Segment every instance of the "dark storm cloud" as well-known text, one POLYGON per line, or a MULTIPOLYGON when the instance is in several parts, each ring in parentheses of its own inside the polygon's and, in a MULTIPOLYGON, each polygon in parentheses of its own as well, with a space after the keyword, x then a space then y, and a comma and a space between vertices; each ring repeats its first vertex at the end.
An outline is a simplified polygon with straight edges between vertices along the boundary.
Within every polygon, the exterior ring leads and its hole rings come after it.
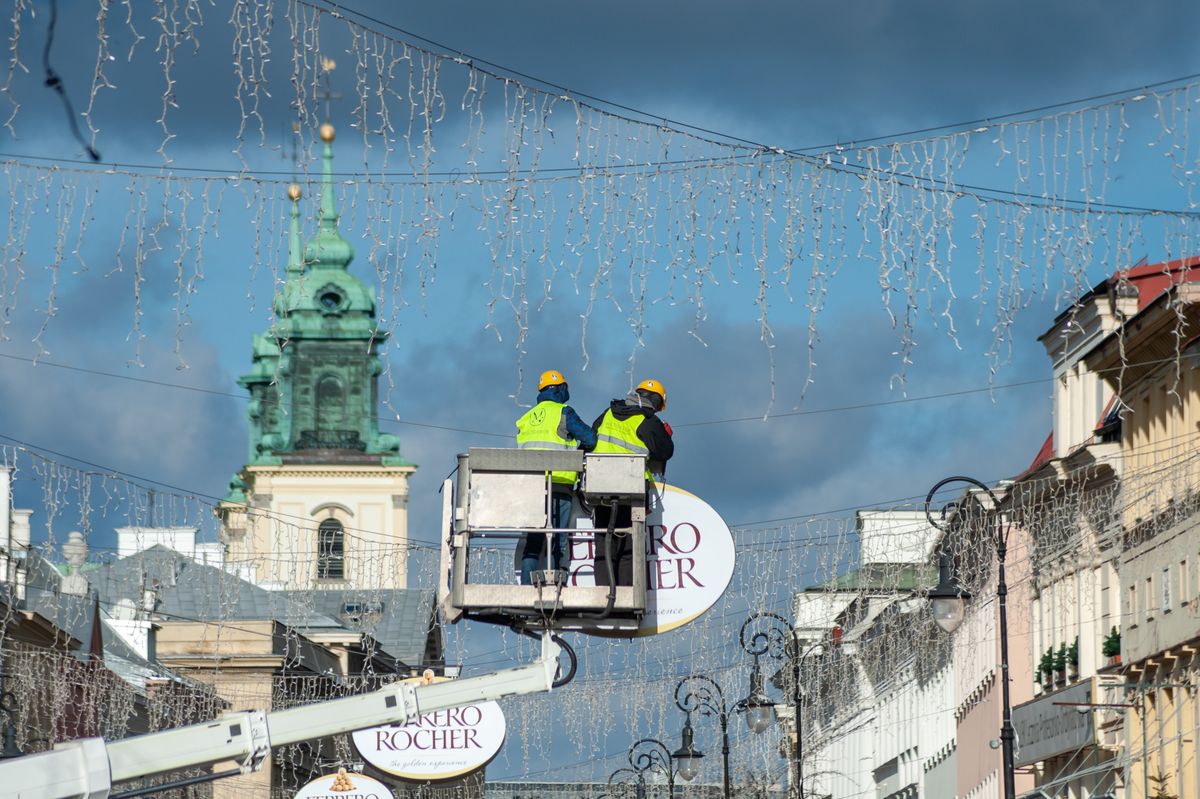
POLYGON ((1108 0, 1083 4, 963 2, 772 2, 674 1, 653 3, 551 4, 523 0, 513 3, 407 4, 403 12, 380 4, 359 4, 385 19, 472 53, 586 92, 633 105, 652 104, 652 113, 674 113, 685 121, 716 124, 794 146, 891 132, 894 126, 909 127, 1010 110, 1187 74, 1200 65, 1192 44, 1200 25, 1191 3, 1133 4, 1108 0))
MULTIPOLYGON (((1200 61, 1192 47, 1200 21, 1187 1, 1135 4, 1104 0, 1087 4, 913 2, 696 2, 553 4, 523 0, 512 3, 394 3, 378 0, 349 6, 470 53, 575 89, 672 117, 787 146, 819 144, 1003 112, 1138 85, 1196 71, 1200 61)), ((206 8, 198 47, 182 42, 172 71, 174 108, 168 110, 176 154, 219 141, 232 148, 240 114, 234 99, 233 32, 224 8, 206 8)), ((134 21, 143 36, 132 64, 124 59, 134 39, 120 15, 110 11, 107 30, 114 59, 105 66, 117 90, 102 90, 96 106, 102 152, 147 155, 163 138, 157 123, 166 82, 155 45, 160 31, 146 4, 134 21)), ((40 4, 37 17, 22 26, 21 54, 31 73, 17 76, 15 90, 23 109, 16 126, 31 146, 44 129, 65 128, 63 110, 42 83, 39 60, 48 15, 40 4)), ((63 14, 52 60, 79 110, 84 109, 96 62, 95 16, 91 12, 63 14)), ((262 108, 270 147, 286 141, 291 112, 289 26, 281 16, 276 20, 262 108)), ((344 24, 328 19, 322 28, 323 50, 338 57, 351 41, 344 24)), ((353 71, 346 56, 335 87, 349 98, 353 93, 353 71)), ((442 76, 454 98, 454 69, 442 76)), ((342 99, 343 115, 354 101, 342 99)), ((9 19, 0 28, 7 41, 9 19)))
MULTIPOLYGON (((1087 5, 963 3, 663 3, 545 4, 525 0, 513 3, 358 3, 353 6, 474 53, 585 91, 689 120, 788 144, 862 136, 1092 93, 1191 71, 1196 20, 1185 4, 1120 4, 1107 0, 1087 5)), ((716 501, 732 521, 797 514, 921 490, 918 483, 941 474, 972 438, 995 457, 979 467, 1000 476, 1040 442, 1003 433, 1024 424, 1040 431, 1049 423, 1041 395, 1025 394, 1026 402, 1012 407, 977 397, 949 404, 679 429, 680 455, 670 475, 716 501), (947 424, 971 433, 947 438, 947 424), (865 491, 862 485, 882 481, 887 490, 865 491)), ((526 350, 524 387, 517 386, 510 330, 501 344, 487 330, 465 330, 441 317, 404 316, 391 344, 397 413, 407 420, 509 434, 520 409, 509 394, 532 400, 531 376, 549 365, 569 371, 576 404, 588 420, 629 386, 627 330, 611 319, 592 331, 593 364, 583 373, 578 341, 579 320, 557 302, 535 322, 526 350)), ((704 332, 708 349, 688 336, 686 324, 656 316, 634 374, 655 374, 672 389, 667 418, 679 422, 759 415, 767 410, 765 353, 754 326, 713 320, 704 332)), ((223 13, 209 8, 198 51, 184 43, 175 68, 177 109, 172 109, 173 153, 207 163, 231 146, 238 117, 229 54, 232 34, 223 13)), ((882 324, 832 317, 823 323, 820 364, 807 407, 827 407, 890 398, 896 334, 882 324)), ((98 99, 101 147, 153 162, 164 81, 151 38, 141 43, 134 64, 122 62, 131 38, 117 19, 110 22, 113 90, 98 99)), ((62 284, 55 353, 79 346, 77 360, 111 361, 111 352, 85 347, 89 335, 113 344, 133 326, 129 272, 103 278, 116 237, 92 233, 92 271, 62 284)), ((414 534, 427 538, 437 517, 436 489, 458 450, 503 439, 384 423, 402 435, 406 454, 422 466, 414 483, 414 534)), ((37 20, 22 29, 22 54, 32 73, 16 85, 24 108, 16 123, 26 145, 62 154, 63 111, 41 85, 36 59, 47 21, 41 5, 37 20)), ((53 60, 81 110, 95 62, 95 19, 89 14, 64 14, 53 60)), ((923 393, 986 383, 943 338, 924 342, 912 383, 923 393)), ((154 256, 144 294, 151 343, 168 350, 175 324, 165 255, 154 256)), ((799 394, 806 337, 799 327, 778 326, 779 410, 787 410, 799 394)), ((290 121, 286 25, 277 24, 267 128, 290 121)), ((244 454, 238 408, 186 424, 212 424, 228 464, 244 454)), ((198 347, 216 346, 223 369, 234 372, 248 361, 248 341, 198 332, 198 347)), ((239 277, 205 287, 216 307, 245 289, 239 277)), ((196 382, 233 387, 230 374, 215 371, 187 375, 196 382)), ((335 52, 349 40, 333 25, 326 46, 335 52)), ((349 96, 352 71, 344 60, 339 91, 349 96)), ((268 316, 261 300, 250 329, 264 329, 268 316)), ((1040 373, 1041 363, 1027 363, 1007 374, 1040 373)), ((446 264, 470 263, 461 252, 447 252, 446 264)), ((230 468, 223 464, 207 482, 223 481, 230 468)), ((243 254, 248 243, 232 241, 226 250, 243 254)), ((1032 344, 1032 335, 1018 334, 1018 347, 1032 344)), ((154 36, 153 24, 140 24, 143 35, 154 36)), ((150 365, 170 369, 169 357, 150 365)))
MULTIPOLYGON (((6 359, 0 367, 0 401, 5 409, 2 433, 38 447, 64 453, 72 459, 89 462, 207 496, 222 496, 229 478, 245 455, 245 428, 241 422, 242 402, 233 399, 79 373, 44 365, 34 366, 6 359)), ((171 350, 151 343, 144 348, 145 368, 115 368, 102 342, 76 342, 70 357, 72 361, 148 379, 181 383, 171 350)), ((216 352, 210 349, 192 359, 188 379, 202 385, 228 384, 230 375, 216 352)), ((109 519, 99 529, 98 546, 112 545, 112 529, 121 522, 109 519)), ((36 526, 45 522, 45 509, 38 498, 34 503, 36 526)), ((160 486, 145 485, 165 493, 174 493, 160 486)), ((26 495, 23 500, 30 503, 36 496, 26 495)), ((18 474, 23 481, 31 475, 18 474)))

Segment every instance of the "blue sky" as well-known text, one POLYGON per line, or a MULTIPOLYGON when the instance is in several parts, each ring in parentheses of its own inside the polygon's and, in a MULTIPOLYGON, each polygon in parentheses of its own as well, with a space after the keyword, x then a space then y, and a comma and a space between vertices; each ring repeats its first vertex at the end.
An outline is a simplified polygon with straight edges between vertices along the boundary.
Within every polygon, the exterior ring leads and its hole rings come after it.
MULTIPOLYGON (((912 4, 706 4, 606 5, 603 11, 534 4, 362 4, 357 9, 480 57, 584 92, 749 139, 795 147, 857 139, 1017 110, 1175 77, 1193 71, 1185 6, 1136 9, 1101 2, 1084 15, 1068 7, 912 4)), ((550 365, 568 372, 577 406, 589 418, 642 375, 657 375, 672 391, 668 417, 681 431, 675 478, 714 499, 732 521, 749 521, 912 495, 944 472, 964 469, 994 479, 1024 467, 1049 425, 1045 390, 1036 387, 832 415, 690 429, 685 423, 764 414, 769 376, 746 274, 709 291, 706 348, 687 335, 691 309, 657 306, 647 317, 647 344, 632 375, 623 373, 633 344, 619 311, 596 312, 589 369, 582 372, 577 321, 583 300, 562 284, 530 330, 522 385, 518 385, 511 329, 503 342, 484 329, 488 255, 478 239, 461 230, 442 240, 436 282, 420 296, 410 275, 389 348, 395 411, 408 420, 506 433, 518 411, 509 395, 529 401, 531 375, 550 365), (951 429, 973 433, 958 454, 951 429), (984 462, 961 464, 966 451, 984 462)), ((144 290, 146 365, 133 368, 131 269, 106 278, 122 217, 112 216, 83 239, 90 272, 64 268, 55 316, 45 338, 54 361, 235 392, 233 378, 248 366, 249 334, 267 326, 271 270, 279 267, 283 205, 257 234, 224 221, 225 236, 206 242, 205 269, 182 340, 186 371, 175 360, 174 267, 164 252, 150 258, 144 290)), ((243 458, 244 426, 239 402, 31 368, 7 363, 14 409, 6 433, 138 474, 161 473, 168 482, 216 495, 243 458), (144 439, 178 441, 190 456, 175 457, 176 448, 147 447, 144 439), (44 397, 32 406, 13 395, 27 384, 44 397), (122 427, 132 407, 138 407, 136 432, 122 427)), ((895 345, 871 266, 853 263, 832 281, 807 409, 897 399, 895 345)), ((233 101, 226 18, 208 11, 197 51, 185 43, 176 64, 170 152, 177 165, 233 169, 232 140, 240 116, 233 101)), ((149 38, 128 65, 121 56, 132 39, 118 14, 110 21, 112 90, 100 91, 96 104, 97 145, 107 162, 156 164, 163 79, 149 38)), ((31 75, 17 77, 13 92, 22 105, 4 152, 76 158, 57 100, 39 86, 38 57, 46 26, 45 3, 33 4, 40 14, 23 25, 20 45, 31 75)), ((987 385, 987 331, 963 323, 962 352, 932 328, 937 319, 926 313, 907 393, 920 396, 987 385)), ((471 437, 400 425, 406 453, 424 467, 413 486, 416 528, 433 524, 437 502, 421 503, 471 437)), ((807 308, 802 295, 792 304, 772 298, 781 411, 794 408, 805 375, 807 308)), ((80 108, 95 65, 94 19, 64 15, 52 61, 80 108)), ((1057 297, 1039 297, 1018 316, 1012 359, 995 383, 1015 382, 1048 373, 1034 336, 1047 326, 1057 297)), ((1160 206, 1177 190, 1162 169, 1143 169, 1132 144, 1109 189, 1109 201, 1160 206)), ((287 169, 288 93, 280 87, 266 107, 266 150, 251 142, 242 151, 260 169, 287 169)), ((12 354, 29 355, 45 287, 34 270, 6 346, 12 354)), ((334 122, 352 104, 349 56, 329 46, 343 64, 335 74, 334 122)), ((438 158, 452 169, 463 123, 451 116, 438 158)), ((355 169, 362 152, 341 124, 338 168, 355 169)), ((343 210, 359 255, 354 270, 370 280, 362 231, 343 210)), ((970 176, 983 185, 1004 186, 1011 173, 979 167, 970 176)), ((111 180, 99 196, 122 207, 129 201, 111 180)), ((1132 254, 1156 259, 1164 249, 1151 240, 1132 254)), ((46 264, 54 252, 32 246, 28 262, 46 264)), ((959 306, 965 322, 974 314, 970 296, 959 306)), ((279 38, 276 61, 286 62, 286 39, 279 38)), ((143 36, 156 32, 153 22, 140 21, 143 36)), ((1097 277, 1112 266, 1090 267, 1097 277)))
MULTIPOLYGON (((770 296, 777 401, 769 405, 771 373, 759 329, 754 272, 719 275, 706 289, 706 322, 691 336, 695 310, 681 293, 648 309, 642 349, 628 323, 629 307, 600 304, 588 325, 588 369, 582 368, 580 316, 587 312, 587 292, 561 272, 553 278, 553 301, 533 313, 520 357, 512 328, 501 315, 500 337, 486 327, 492 256, 465 205, 440 237, 435 281, 420 289, 421 273, 411 264, 401 290, 384 298, 393 336, 387 346, 392 410, 406 422, 508 434, 542 368, 560 368, 570 379, 574 405, 587 420, 643 376, 660 378, 670 391, 666 416, 678 431, 671 479, 708 499, 733 524, 810 515, 919 495, 944 474, 967 473, 988 481, 1014 475, 1028 465, 1050 427, 1049 382, 1004 389, 1004 385, 1049 377, 1049 364, 1037 338, 1063 304, 1058 287, 1074 280, 1065 270, 1049 268, 1050 291, 1023 296, 1000 372, 988 373, 994 286, 976 292, 970 262, 956 276, 958 345, 936 312, 946 293, 930 284, 916 318, 918 341, 903 389, 896 381, 898 338, 882 308, 877 267, 852 253, 829 284, 811 387, 798 407, 807 372, 809 314, 802 281, 790 303, 777 287, 770 296), (699 423, 931 396, 984 387, 992 380, 996 391, 770 420, 699 423)), ((1097 95, 1200 72, 1194 45, 1200 21, 1189 3, 809 2, 409 3, 359 2, 347 6, 476 56, 584 93, 749 140, 793 149, 870 138, 1097 95)), ((163 250, 145 261, 140 366, 130 332, 135 318, 130 242, 119 250, 129 194, 120 179, 64 173, 38 203, 22 287, 0 353, 21 358, 36 354, 56 246, 53 224, 62 186, 99 185, 93 225, 58 271, 54 315, 41 339, 52 362, 237 394, 235 378, 249 367, 250 334, 267 328, 274 270, 281 269, 283 203, 255 206, 255 186, 227 187, 204 248, 203 271, 175 354, 177 269, 168 227, 163 250)), ((8 359, 0 367, 1 435, 208 495, 219 495, 245 456, 244 404, 240 399, 101 377, 8 359)), ((175 65, 169 152, 176 166, 235 171, 238 121, 227 9, 204 6, 199 48, 184 42, 175 65)), ((153 48, 160 28, 146 17, 137 21, 144 40, 131 63, 124 61, 131 40, 122 8, 111 11, 110 88, 96 100, 97 147, 107 163, 159 165, 163 72, 153 48)), ((6 156, 78 159, 59 101, 41 85, 40 55, 49 5, 39 0, 22 20, 19 51, 29 70, 12 81, 21 109, 0 141, 6 156)), ((440 503, 436 490, 460 450, 496 439, 392 421, 406 456, 420 465, 411 493, 412 535, 432 541, 440 503)), ((1152 147, 1153 118, 1132 117, 1129 145, 1111 169, 1105 199, 1112 203, 1182 209, 1186 190, 1152 147)), ((273 33, 272 96, 263 100, 265 147, 252 134, 240 151, 253 171, 289 170, 288 26, 280 22, 273 33)), ((78 111, 85 107, 96 60, 95 18, 65 4, 52 60, 78 111)), ((354 67, 346 36, 330 25, 323 49, 340 62, 333 76, 339 169, 379 168, 378 149, 366 155, 352 134, 354 67)), ((344 233, 356 246, 355 273, 374 283, 366 204, 344 188, 344 233)), ((470 124, 454 100, 438 136, 437 169, 465 171, 460 145, 470 124)), ((1014 184, 1011 166, 974 154, 959 176, 1001 190, 1014 184)), ((1181 245, 1151 232, 1127 247, 1128 260, 1161 258, 1181 245)), ((28 205, 39 187, 0 179, 0 209, 28 205)), ((490 116, 484 165, 499 165, 501 123, 490 116)), ((1096 280, 1119 265, 1108 253, 1076 268, 1096 280)), ((969 218, 947 231, 961 252, 971 247, 969 218)), ((547 164, 572 147, 565 138, 547 146, 547 164)), ((394 263, 405 258, 395 240, 385 243, 394 263)), ((503 769, 517 775, 534 765, 514 761, 503 769)), ((775 265, 782 255, 772 243, 766 259, 775 265)), ((673 244, 646 252, 662 260, 673 244)))

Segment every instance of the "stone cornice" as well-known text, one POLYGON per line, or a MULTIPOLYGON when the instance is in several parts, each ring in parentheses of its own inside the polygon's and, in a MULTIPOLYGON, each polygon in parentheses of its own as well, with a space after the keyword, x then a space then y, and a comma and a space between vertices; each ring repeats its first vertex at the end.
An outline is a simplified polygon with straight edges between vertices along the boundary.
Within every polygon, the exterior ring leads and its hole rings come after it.
POLYGON ((286 466, 272 465, 252 465, 245 467, 245 472, 256 477, 262 476, 271 478, 314 477, 325 477, 343 479, 348 477, 361 478, 373 478, 403 476, 407 477, 416 471, 416 466, 368 466, 356 465, 343 467, 326 464, 299 464, 286 466))

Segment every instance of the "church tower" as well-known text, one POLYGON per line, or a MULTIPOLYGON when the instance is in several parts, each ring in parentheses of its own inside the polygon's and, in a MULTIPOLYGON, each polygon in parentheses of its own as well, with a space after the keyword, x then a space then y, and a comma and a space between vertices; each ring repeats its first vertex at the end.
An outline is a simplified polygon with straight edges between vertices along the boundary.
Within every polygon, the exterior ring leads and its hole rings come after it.
POLYGON ((287 189, 291 206, 286 281, 274 299, 275 323, 266 333, 253 337, 252 369, 238 381, 250 394, 248 409, 250 428, 248 462, 231 482, 230 494, 218 507, 229 560, 263 587, 307 590, 324 588, 387 589, 406 588, 408 479, 416 467, 400 457, 398 437, 378 431, 378 377, 383 368, 377 351, 388 335, 376 327, 375 293, 348 271, 354 249, 339 233, 332 178, 334 127, 325 123, 319 130, 324 149, 318 232, 301 248, 299 184, 287 189))

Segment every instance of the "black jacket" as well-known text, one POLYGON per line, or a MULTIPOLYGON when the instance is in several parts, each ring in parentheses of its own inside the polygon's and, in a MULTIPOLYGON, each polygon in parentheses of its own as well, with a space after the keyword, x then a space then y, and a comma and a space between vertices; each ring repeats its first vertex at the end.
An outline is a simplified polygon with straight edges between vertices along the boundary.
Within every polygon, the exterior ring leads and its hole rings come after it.
POLYGON ((649 451, 647 465, 650 472, 657 474, 665 474, 665 463, 674 455, 674 445, 671 435, 663 421, 656 416, 653 408, 628 399, 612 399, 609 409, 596 418, 592 426, 597 432, 605 415, 609 410, 617 420, 623 421, 637 414, 645 417, 636 430, 638 437, 649 451))

